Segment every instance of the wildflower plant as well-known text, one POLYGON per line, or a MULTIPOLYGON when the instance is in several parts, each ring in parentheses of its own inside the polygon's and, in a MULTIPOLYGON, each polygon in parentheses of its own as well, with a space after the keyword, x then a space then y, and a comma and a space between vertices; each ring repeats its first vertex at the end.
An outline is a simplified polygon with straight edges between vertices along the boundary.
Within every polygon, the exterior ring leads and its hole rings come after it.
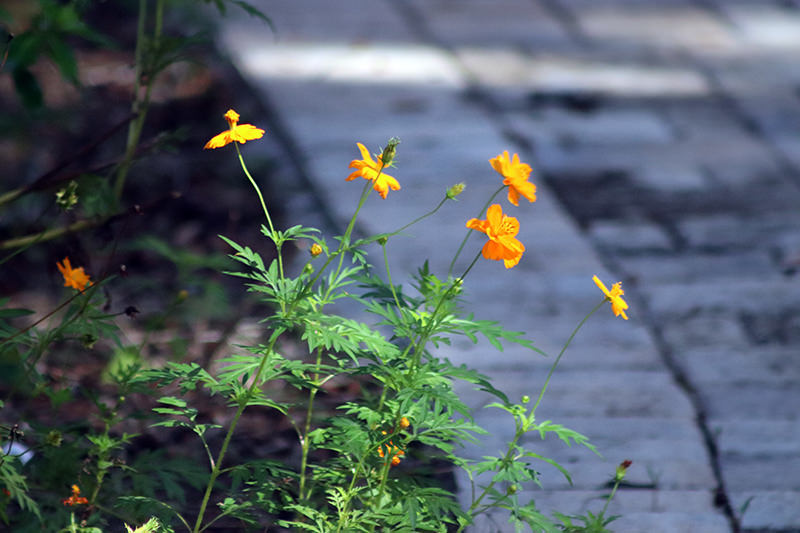
MULTIPOLYGON (((526 247, 517 239, 520 223, 490 201, 507 187, 514 206, 520 194, 533 202, 535 189, 528 179, 530 167, 505 154, 489 161, 505 180, 477 218, 467 218, 465 226, 489 237, 461 276, 435 274, 424 262, 414 277, 413 290, 392 283, 388 262, 386 280, 376 274, 366 257, 376 247, 385 260, 387 245, 410 225, 432 215, 464 189, 460 183, 444 192, 443 199, 427 214, 391 232, 356 239, 353 233, 358 214, 375 190, 384 202, 389 190, 400 191, 399 181, 383 172, 393 160, 398 141, 394 139, 375 157, 359 142, 360 159, 353 160, 347 182, 362 176, 366 181, 343 236, 323 239, 318 229, 295 225, 283 230, 275 227, 257 182, 247 168, 238 145, 262 136, 264 131, 250 125, 239 135, 238 115, 232 109, 225 114, 231 129, 213 138, 205 148, 219 148, 233 143, 244 173, 256 192, 266 219, 261 232, 275 247, 278 257, 267 264, 253 248, 222 236, 239 268, 228 273, 243 280, 273 311, 262 319, 265 342, 245 347, 223 359, 221 369, 214 373, 194 363, 176 362, 137 373, 136 382, 162 390, 185 391, 204 389, 223 400, 234 412, 225 426, 198 422, 197 411, 182 394, 160 396, 155 412, 164 417, 157 426, 189 428, 198 438, 207 460, 208 474, 196 513, 192 517, 163 501, 152 504, 169 510, 166 520, 181 523, 189 531, 199 533, 223 518, 235 517, 249 524, 271 524, 297 531, 463 531, 480 515, 496 508, 508 510, 511 522, 544 531, 558 531, 557 523, 539 511, 534 501, 521 501, 519 488, 540 482, 532 461, 542 461, 554 466, 570 479, 566 468, 521 443, 527 433, 554 434, 568 444, 576 443, 596 451, 585 436, 550 421, 537 421, 536 412, 558 363, 581 324, 606 301, 611 301, 615 312, 623 302, 617 284, 574 330, 556 359, 536 400, 512 401, 479 372, 437 356, 434 348, 461 335, 475 342, 481 335, 501 351, 509 342, 530 349, 532 358, 545 355, 520 333, 506 330, 496 322, 476 319, 461 308, 467 274, 481 257, 502 262, 507 269, 519 264, 526 247), (285 415, 296 435, 299 457, 295 464, 280 464, 264 458, 231 464, 228 451, 246 409, 271 408, 285 415), (462 456, 461 446, 485 434, 453 387, 460 380, 495 396, 491 406, 507 413, 515 431, 504 453, 476 461, 462 456), (422 474, 434 459, 465 470, 472 481, 472 502, 462 508, 455 496, 422 474), (362 395, 343 401, 331 413, 318 403, 333 380, 350 380, 359 384, 362 395), (292 275, 282 256, 287 243, 307 240, 310 254, 304 266, 292 275), (335 313, 334 304, 344 298, 359 303, 375 321, 363 322, 335 313), (293 406, 269 395, 271 382, 284 382, 301 393, 300 403, 293 406), (293 342, 301 342, 305 357, 288 357, 283 350, 293 342), (222 431, 221 445, 212 450, 208 435, 222 431)), ((145 496, 127 497, 128 502, 148 500, 145 496)), ((466 237, 456 254, 466 249, 466 237)))
MULTIPOLYGON (((587 437, 554 422, 537 419, 537 411, 559 362, 583 323, 608 301, 614 314, 628 320, 621 283, 609 289, 594 276, 603 298, 576 327, 553 362, 541 388, 515 402, 478 371, 440 357, 435 348, 462 336, 476 343, 481 336, 500 351, 512 343, 530 351, 532 358, 546 355, 521 333, 508 330, 495 321, 475 318, 462 304, 473 266, 483 258, 513 269, 525 258, 520 222, 494 199, 504 191, 513 210, 521 198, 537 201, 530 166, 505 152, 487 161, 503 180, 479 213, 445 215, 462 218, 466 232, 446 272, 433 272, 425 260, 408 286, 394 284, 387 258, 391 243, 411 226, 436 214, 465 191, 465 184, 451 185, 429 212, 390 232, 360 238, 353 234, 359 213, 367 201, 402 201, 401 182, 384 171, 393 164, 400 140, 394 138, 376 155, 357 142, 359 157, 342 166, 342 181, 365 180, 343 235, 325 238, 318 229, 296 225, 277 227, 257 181, 246 165, 240 146, 269 134, 252 124, 239 124, 240 115, 231 109, 224 116, 229 128, 208 140, 205 149, 233 149, 264 214, 261 233, 274 248, 274 260, 266 260, 252 246, 219 236, 231 249, 228 274, 238 279, 270 309, 261 319, 262 342, 235 347, 213 366, 179 359, 150 365, 137 358, 108 372, 114 393, 92 393, 96 420, 80 440, 56 430, 42 435, 35 450, 52 464, 71 465, 62 472, 47 472, 63 484, 60 493, 33 499, 28 479, 44 474, 26 465, 13 443, 23 437, 17 426, 4 427, 0 463, 0 519, 7 524, 44 522, 42 510, 59 518, 61 531, 102 533, 104 527, 146 532, 183 530, 198 533, 238 520, 244 528, 277 528, 314 532, 464 531, 481 515, 502 508, 518 529, 528 525, 534 531, 580 530, 577 521, 603 529, 616 518, 606 516, 607 505, 598 516, 545 515, 523 489, 540 483, 537 463, 552 465, 571 481, 568 470, 522 441, 526 434, 555 435, 568 445, 579 444, 596 453, 587 437), (204 463, 163 459, 159 451, 132 457, 125 453, 138 436, 118 430, 125 417, 123 410, 135 395, 147 395, 154 400, 149 412, 135 411, 135 415, 159 430, 191 433, 204 463), (296 459, 287 462, 233 453, 245 412, 267 409, 280 413, 296 438, 296 459), (465 457, 463 444, 478 443, 486 431, 475 422, 473 412, 455 390, 461 381, 494 396, 490 407, 506 414, 513 434, 501 453, 476 460, 465 457), (469 501, 463 504, 429 472, 442 466, 467 472, 469 501), (226 416, 208 418, 197 404, 200 391, 229 410, 226 416), (372 319, 366 322, 338 313, 336 304, 346 300, 357 303, 372 319), (356 392, 331 405, 330 390, 337 383, 352 383, 356 392), (286 252, 291 242, 309 251, 301 267, 289 262, 286 252), (454 275, 453 267, 461 253, 473 255, 465 271, 454 275), (381 258, 386 268, 385 278, 376 273, 368 254, 381 258), (468 246, 472 233, 482 234, 487 240, 468 246), (289 397, 277 393, 280 385, 294 391, 289 397), (15 520, 24 514, 35 521, 15 520)), ((3 308, 0 315, 0 356, 20 362, 19 382, 46 391, 53 406, 68 401, 35 370, 53 345, 77 340, 86 347, 103 340, 122 350, 138 351, 122 342, 114 315, 105 312, 104 289, 116 279, 99 274, 75 258, 64 257, 54 265, 63 277, 65 297, 56 309, 19 330, 11 322, 27 311, 3 308)), ((616 469, 614 493, 628 468, 629 461, 616 469)))

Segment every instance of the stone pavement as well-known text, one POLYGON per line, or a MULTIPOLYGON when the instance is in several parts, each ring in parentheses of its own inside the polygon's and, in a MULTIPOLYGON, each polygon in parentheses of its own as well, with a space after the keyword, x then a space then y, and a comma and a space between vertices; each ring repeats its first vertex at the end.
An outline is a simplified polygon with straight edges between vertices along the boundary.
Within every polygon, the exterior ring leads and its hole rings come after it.
MULTIPOLYGON (((610 509, 623 515, 613 526, 617 532, 800 532, 800 278, 800 2, 791 0, 296 0, 283 2, 253 1, 273 19, 277 33, 247 17, 228 17, 222 28, 220 43, 264 102, 264 120, 242 114, 247 121, 265 125, 278 147, 276 170, 293 193, 285 207, 294 222, 325 227, 332 232, 349 218, 361 186, 343 182, 360 141, 376 152, 392 135, 402 138, 395 172, 404 189, 366 204, 360 220, 363 232, 391 231, 435 204, 449 185, 464 180, 468 190, 429 226, 413 227, 408 238, 393 239, 393 272, 410 271, 428 257, 435 272, 444 273, 465 225, 499 184, 487 160, 507 149, 533 165, 539 198, 535 204, 503 207, 521 220, 520 238, 528 249, 520 264, 509 272, 495 262, 480 261, 466 282, 478 315, 524 331, 547 353, 557 353, 570 331, 600 296, 590 277, 622 281, 631 307, 627 323, 606 309, 592 317, 563 360, 538 414, 588 435, 604 456, 549 440, 534 444, 569 468, 575 482, 570 487, 556 471, 542 467, 543 489, 533 494, 542 510, 599 511, 606 482, 622 459, 633 459, 627 486, 619 492, 610 509)), ((513 348, 501 353, 464 342, 448 349, 444 355, 490 374, 511 397, 538 393, 550 361, 513 348)), ((477 421, 492 431, 473 455, 497 451, 514 428, 494 410, 480 410, 477 421)), ((473 531, 508 531, 502 517, 477 524, 473 531)), ((470 393, 470 402, 477 406, 487 399, 470 393)))

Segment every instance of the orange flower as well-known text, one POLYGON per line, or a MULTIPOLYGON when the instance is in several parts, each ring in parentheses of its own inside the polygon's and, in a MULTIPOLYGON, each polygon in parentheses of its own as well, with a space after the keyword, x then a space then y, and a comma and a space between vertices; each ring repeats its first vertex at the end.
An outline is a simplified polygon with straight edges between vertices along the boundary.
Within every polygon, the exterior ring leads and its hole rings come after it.
POLYGON ((230 129, 215 136, 205 144, 204 149, 215 149, 226 145, 232 142, 239 142, 241 145, 250 140, 259 139, 264 135, 265 131, 250 124, 238 124, 239 116, 240 115, 231 109, 225 113, 224 117, 229 124, 230 129))
POLYGON ((65 281, 64 286, 72 287, 78 290, 83 290, 88 285, 92 285, 89 276, 84 271, 83 267, 72 268, 69 258, 65 257, 62 264, 57 261, 57 267, 62 274, 65 281))
POLYGON ((508 151, 504 151, 504 153, 490 160, 489 161, 493 168, 504 177, 503 184, 509 186, 508 193, 508 201, 517 207, 520 194, 533 203, 536 199, 536 186, 528 181, 528 177, 532 170, 529 165, 520 162, 518 154, 514 154, 510 160, 508 151))
POLYGON ((629 308, 628 305, 621 296, 625 293, 624 292, 621 287, 621 282, 614 283, 610 291, 607 288, 599 278, 595 275, 592 279, 605 295, 607 300, 611 303, 613 312, 615 316, 622 316, 623 319, 628 320, 628 318, 625 313, 625 309, 629 308))
POLYGON ((365 146, 360 143, 356 143, 361 153, 362 160, 352 160, 348 167, 357 169, 347 177, 345 181, 351 181, 358 177, 373 181, 373 189, 377 191, 383 199, 387 198, 388 190, 398 190, 401 188, 399 182, 393 177, 382 172, 382 155, 378 157, 378 162, 374 161, 365 146))
POLYGON ((519 230, 519 223, 516 218, 503 215, 500 204, 493 204, 487 209, 487 220, 480 220, 476 218, 471 219, 467 222, 466 227, 482 232, 491 239, 483 246, 482 252, 483 258, 495 260, 503 260, 506 268, 511 268, 519 262, 525 249, 524 245, 515 238, 519 230))
MULTIPOLYGON (((391 458, 391 465, 395 466, 399 464, 401 460, 401 456, 405 455, 405 452, 393 444, 391 440, 387 444, 378 446, 378 453, 381 458, 388 454, 391 458)), ((386 431, 382 431, 383 436, 387 434, 386 431)))
POLYGON ((71 487, 72 492, 71 496, 62 500, 62 504, 66 506, 71 506, 84 504, 88 504, 89 502, 87 498, 80 496, 81 491, 77 484, 73 484, 71 487))

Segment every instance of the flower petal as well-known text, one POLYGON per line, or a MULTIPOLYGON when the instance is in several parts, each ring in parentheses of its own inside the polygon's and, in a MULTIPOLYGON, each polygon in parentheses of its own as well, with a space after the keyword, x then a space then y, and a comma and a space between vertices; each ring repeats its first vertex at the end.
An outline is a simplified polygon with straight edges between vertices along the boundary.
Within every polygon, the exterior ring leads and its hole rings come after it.
POLYGON ((230 134, 230 130, 218 134, 211 139, 205 144, 204 149, 215 149, 224 146, 228 144, 232 141, 230 134))
POLYGON ((256 127, 250 124, 236 125, 231 131, 230 134, 231 139, 242 144, 250 140, 254 140, 263 137, 265 130, 256 127))

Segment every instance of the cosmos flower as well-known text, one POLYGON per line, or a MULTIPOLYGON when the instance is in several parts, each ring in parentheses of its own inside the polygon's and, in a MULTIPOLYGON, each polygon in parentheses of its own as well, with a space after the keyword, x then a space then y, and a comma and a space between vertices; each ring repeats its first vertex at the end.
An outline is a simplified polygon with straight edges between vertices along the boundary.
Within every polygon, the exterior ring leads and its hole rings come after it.
POLYGON ((226 145, 232 142, 239 142, 241 145, 250 140, 259 139, 264 135, 265 131, 250 124, 238 124, 239 116, 232 108, 225 113, 224 117, 229 124, 230 129, 215 136, 205 144, 204 149, 215 149, 226 145))
POLYGON ((401 188, 399 182, 393 177, 382 172, 382 156, 378 156, 378 161, 373 160, 369 152, 363 144, 356 143, 361 153, 362 160, 352 160, 348 167, 357 169, 347 177, 345 181, 351 181, 358 177, 362 177, 373 182, 373 189, 377 191, 383 199, 387 198, 388 190, 398 190, 401 188))
POLYGON ((90 277, 85 273, 83 267, 72 268, 69 258, 65 257, 62 263, 57 262, 57 267, 64 277, 64 286, 72 287, 78 290, 83 290, 86 286, 91 285, 90 277))
POLYGON ((628 308, 628 304, 623 300, 622 296, 624 292, 621 287, 621 282, 614 283, 610 291, 608 289, 599 278, 595 275, 592 279, 605 295, 606 300, 610 302, 615 316, 622 316, 623 319, 628 320, 625 310, 628 308))
POLYGON ((467 222, 466 227, 482 232, 491 239, 483 246, 482 252, 483 258, 495 260, 503 260, 506 268, 511 268, 519 262, 526 247, 515 237, 519 231, 519 223, 516 218, 503 215, 500 204, 493 204, 487 209, 487 220, 480 220, 476 218, 471 219, 467 222))
POLYGON ((66 506, 71 506, 84 504, 88 504, 89 502, 87 498, 80 496, 81 491, 77 484, 73 484, 71 487, 72 495, 69 497, 62 500, 62 504, 66 506))
POLYGON ((504 177, 503 184, 508 186, 508 201, 518 207, 519 196, 523 196, 531 202, 536 201, 536 186, 527 180, 532 170, 529 165, 520 162, 518 154, 514 154, 510 160, 508 151, 504 151, 501 155, 489 160, 493 168, 504 177))

